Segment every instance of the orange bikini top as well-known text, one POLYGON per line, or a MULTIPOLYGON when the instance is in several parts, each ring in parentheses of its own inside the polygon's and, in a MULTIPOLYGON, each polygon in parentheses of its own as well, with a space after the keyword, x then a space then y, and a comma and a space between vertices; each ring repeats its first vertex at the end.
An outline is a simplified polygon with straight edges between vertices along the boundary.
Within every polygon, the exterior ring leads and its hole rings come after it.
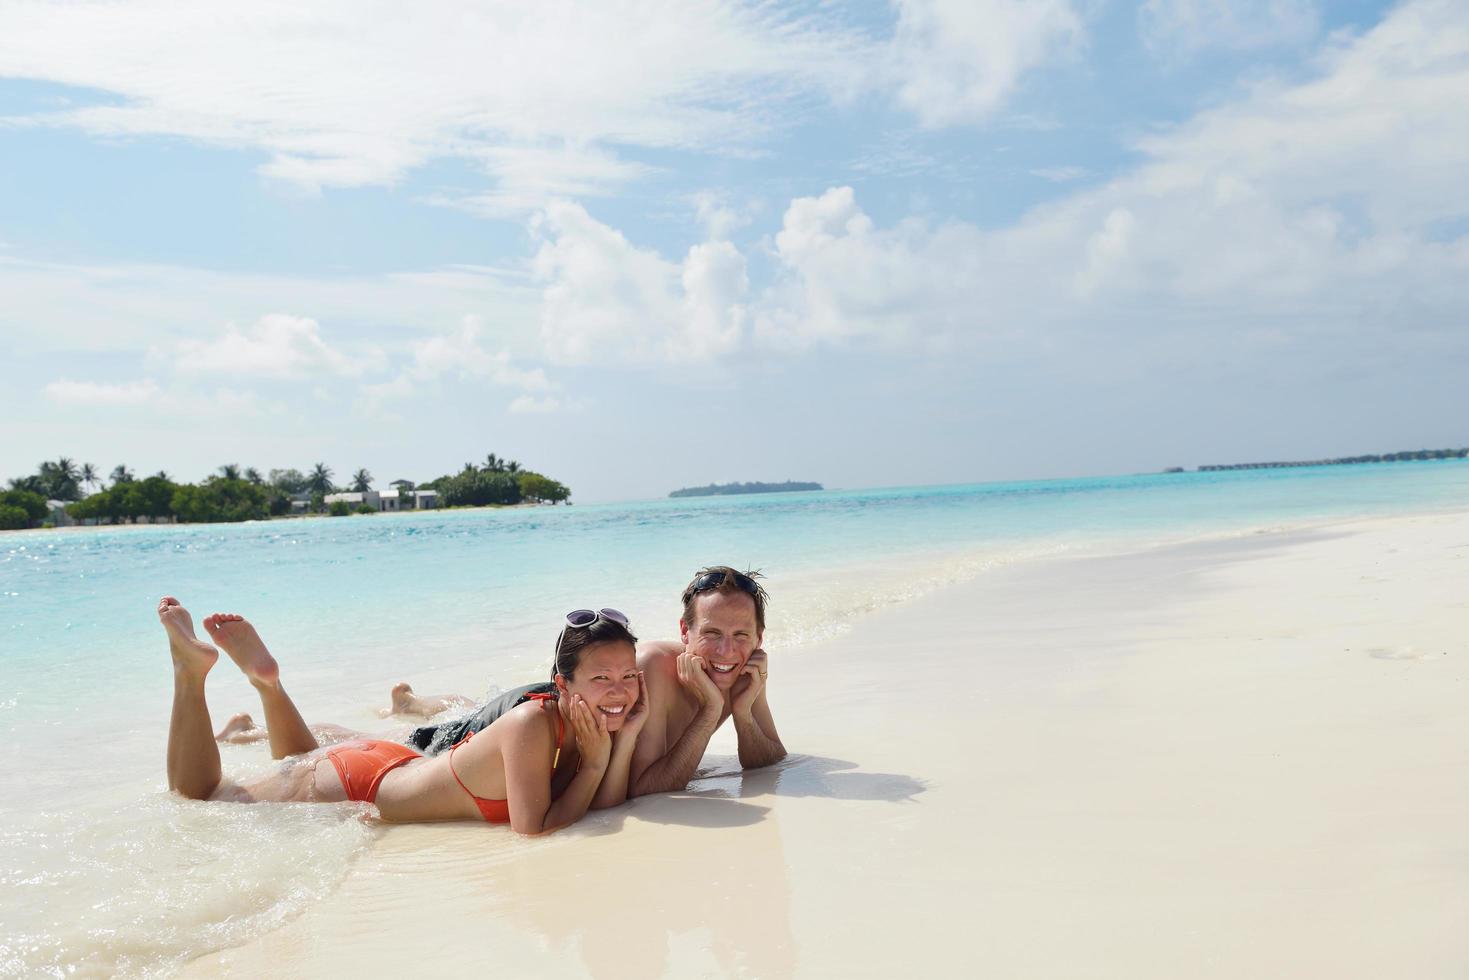
MULTIPOLYGON (((455 750, 470 741, 474 733, 470 732, 449 750, 449 767, 457 782, 476 804, 481 815, 485 821, 495 823, 510 823, 508 800, 497 800, 478 797, 467 787, 454 769, 452 757, 455 750)), ((564 736, 564 719, 558 709, 556 713, 557 725, 557 738, 552 767, 553 773, 558 763, 564 736)), ((526 695, 526 700, 547 701, 555 701, 556 695, 549 693, 534 693, 526 695)))

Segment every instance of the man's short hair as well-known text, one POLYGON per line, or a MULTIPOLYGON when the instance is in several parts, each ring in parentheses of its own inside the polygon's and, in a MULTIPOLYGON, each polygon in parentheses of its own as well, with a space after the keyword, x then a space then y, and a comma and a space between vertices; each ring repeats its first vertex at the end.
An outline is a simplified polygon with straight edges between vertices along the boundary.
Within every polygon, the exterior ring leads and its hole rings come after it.
POLYGON ((715 592, 747 595, 754 601, 757 629, 762 635, 765 627, 765 607, 769 597, 758 581, 762 576, 758 570, 738 571, 728 565, 702 567, 694 576, 684 591, 682 597, 683 608, 682 621, 686 626, 693 626, 694 604, 699 596, 715 592))

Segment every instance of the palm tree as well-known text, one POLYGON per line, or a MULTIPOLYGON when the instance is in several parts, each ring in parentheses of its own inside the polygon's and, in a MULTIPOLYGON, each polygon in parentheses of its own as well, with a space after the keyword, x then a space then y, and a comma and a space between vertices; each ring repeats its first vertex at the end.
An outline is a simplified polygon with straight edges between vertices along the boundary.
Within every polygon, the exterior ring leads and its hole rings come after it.
POLYGON ((493 453, 489 453, 486 458, 485 469, 489 472, 500 472, 503 468, 503 463, 497 455, 493 453))
POLYGON ((241 476, 241 469, 238 464, 233 463, 221 465, 218 469, 223 478, 227 480, 239 480, 241 476))
POLYGON ((120 484, 134 482, 136 478, 134 473, 127 468, 124 464, 120 464, 112 470, 109 478, 114 486, 120 484))
POLYGON ((165 470, 159 470, 154 476, 165 481, 172 482, 171 477, 165 470))
POLYGON ((90 489, 92 487, 100 483, 99 476, 95 466, 90 463, 85 463, 81 466, 79 475, 81 483, 90 489))
POLYGON ((312 471, 308 478, 308 488, 311 492, 323 494, 332 492, 333 488, 331 480, 333 472, 324 462, 318 462, 314 466, 312 471))
POLYGON ((79 472, 73 460, 65 456, 54 462, 43 462, 39 469, 39 475, 42 481, 47 487, 47 496, 54 499, 72 501, 79 499, 78 486, 79 472))
POLYGON ((264 483, 264 479, 258 470, 253 467, 249 467, 244 470, 243 478, 253 485, 259 486, 264 483))
POLYGON ((371 491, 372 474, 364 468, 360 468, 352 477, 353 482, 352 487, 353 491, 365 493, 371 491))
POLYGON ((519 462, 511 460, 505 464, 505 471, 513 475, 518 473, 521 468, 519 462))

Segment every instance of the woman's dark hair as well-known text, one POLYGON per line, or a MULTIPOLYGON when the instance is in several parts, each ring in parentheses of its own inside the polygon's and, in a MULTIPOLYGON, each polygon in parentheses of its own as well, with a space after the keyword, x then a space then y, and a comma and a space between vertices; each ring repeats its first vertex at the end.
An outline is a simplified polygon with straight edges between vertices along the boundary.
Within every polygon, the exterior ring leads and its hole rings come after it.
POLYGON ((567 626, 562 633, 553 659, 552 681, 558 673, 570 680, 579 664, 582 652, 590 646, 608 642, 626 642, 636 647, 637 639, 630 629, 611 619, 599 617, 591 625, 584 627, 567 626))

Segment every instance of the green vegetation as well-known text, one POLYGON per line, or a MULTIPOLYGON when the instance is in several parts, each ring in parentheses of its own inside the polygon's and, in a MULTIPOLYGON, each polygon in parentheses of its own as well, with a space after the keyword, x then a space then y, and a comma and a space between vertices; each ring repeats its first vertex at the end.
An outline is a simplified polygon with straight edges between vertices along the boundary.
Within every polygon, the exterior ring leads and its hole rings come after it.
POLYGON ((0 529, 17 529, 29 527, 32 523, 42 521, 49 512, 46 499, 39 494, 25 490, 10 490, 0 494, 0 529))
MULTIPOLYGON (((1469 447, 1453 449, 1426 449, 1323 459, 1306 461, 1268 462, 1202 465, 1197 468, 1199 472, 1246 469, 1296 467, 1437 460, 1469 458, 1469 447)), ((1167 472, 1182 472, 1182 468, 1173 468, 1167 472)))
POLYGON ((436 489, 440 496, 440 506, 447 507, 501 505, 517 504, 526 501, 557 504, 568 499, 572 492, 564 484, 536 472, 523 469, 517 461, 501 459, 494 454, 489 454, 483 467, 467 462, 459 473, 441 477, 433 481, 419 485, 419 489, 436 489))
MULTIPOLYGON (((176 482, 164 471, 139 481, 134 471, 121 464, 113 468, 105 484, 95 466, 63 457, 40 464, 34 474, 9 480, 9 489, 0 493, 0 530, 50 526, 52 510, 48 501, 62 501, 67 515, 75 521, 107 524, 167 521, 190 523, 235 522, 285 516, 295 512, 327 513, 325 496, 343 490, 332 483, 333 470, 320 461, 306 472, 296 469, 270 469, 266 477, 256 468, 228 462, 198 484, 176 482)), ((391 486, 408 495, 416 489, 437 489, 439 507, 506 505, 525 501, 555 503, 567 501, 572 491, 556 480, 523 468, 518 462, 489 454, 483 465, 467 463, 461 472, 419 485, 410 480, 394 480, 391 486)), ((329 511, 333 516, 378 512, 374 505, 334 501, 329 511)), ((371 492, 373 475, 362 467, 352 474, 350 488, 357 492, 371 492)))
POLYGON ((669 497, 673 498, 718 495, 726 495, 804 491, 819 491, 824 488, 820 483, 787 481, 783 483, 732 483, 721 485, 711 484, 703 487, 683 488, 670 492, 669 497))

